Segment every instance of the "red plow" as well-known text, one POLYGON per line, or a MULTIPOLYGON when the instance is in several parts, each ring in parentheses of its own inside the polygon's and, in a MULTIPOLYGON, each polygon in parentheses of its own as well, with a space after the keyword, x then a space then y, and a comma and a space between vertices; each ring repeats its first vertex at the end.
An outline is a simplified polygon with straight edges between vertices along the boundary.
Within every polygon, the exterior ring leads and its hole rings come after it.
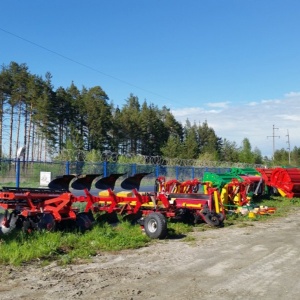
POLYGON ((101 174, 94 174, 77 176, 69 175, 60 176, 49 183, 49 189, 10 188, 6 187, 0 191, 0 207, 5 211, 0 217, 0 233, 6 234, 17 228, 27 231, 38 229, 52 230, 57 229, 76 228, 82 232, 91 228, 94 221, 93 215, 96 213, 117 214, 125 216, 130 216, 140 224, 150 238, 164 238, 167 234, 167 218, 196 223, 205 222, 212 226, 221 226, 226 215, 219 194, 216 188, 208 188, 208 194, 198 193, 200 183, 197 179, 186 181, 182 183, 173 180, 166 182, 164 177, 158 177, 155 181, 155 192, 139 192, 141 180, 150 173, 138 173, 123 180, 121 184, 122 192, 114 192, 116 180, 126 174, 112 174, 106 177, 100 178, 101 174), (70 191, 69 187, 78 190, 84 190, 84 195, 76 196, 70 191), (74 204, 80 202, 85 203, 85 208, 82 213, 74 204), (96 196, 91 193, 92 182, 97 189, 102 190, 96 196))

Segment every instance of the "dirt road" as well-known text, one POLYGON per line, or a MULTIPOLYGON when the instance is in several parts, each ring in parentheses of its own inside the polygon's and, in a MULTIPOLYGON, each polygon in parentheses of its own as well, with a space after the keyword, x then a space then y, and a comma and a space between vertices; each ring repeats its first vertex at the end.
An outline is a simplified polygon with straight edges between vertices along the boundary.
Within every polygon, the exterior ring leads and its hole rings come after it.
POLYGON ((177 240, 171 240, 159 241, 148 247, 137 250, 124 251, 114 254, 105 254, 95 257, 90 263, 61 267, 52 264, 45 267, 28 265, 21 270, 10 267, 2 267, 0 289, 0 299, 143 299, 243 299, 262 299, 266 300, 283 299, 299 299, 300 295, 300 241, 299 237, 300 219, 300 210, 296 210, 287 217, 275 219, 267 222, 251 222, 252 226, 240 227, 234 226, 189 234, 195 238, 191 241, 177 240))

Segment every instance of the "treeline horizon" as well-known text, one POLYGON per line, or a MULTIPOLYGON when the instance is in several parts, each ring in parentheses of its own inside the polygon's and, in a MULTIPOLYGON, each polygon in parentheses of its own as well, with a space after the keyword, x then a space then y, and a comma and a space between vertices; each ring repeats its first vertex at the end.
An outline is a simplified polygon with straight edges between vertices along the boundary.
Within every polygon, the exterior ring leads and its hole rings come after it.
POLYGON ((78 154, 76 159, 80 161, 87 158, 79 153, 90 153, 97 157, 97 153, 115 153, 120 156, 125 155, 161 156, 169 158, 190 159, 196 159, 210 161, 236 162, 254 164, 269 164, 299 166, 300 148, 296 147, 290 152, 284 149, 276 150, 272 161, 267 157, 263 157, 260 150, 256 146, 253 150, 249 139, 245 137, 240 146, 233 141, 217 136, 213 128, 205 121, 200 124, 192 123, 187 119, 184 125, 178 122, 166 106, 159 107, 146 100, 140 102, 139 98, 133 94, 129 95, 122 107, 114 105, 100 85, 89 88, 83 86, 80 90, 72 81, 69 87, 65 88, 61 86, 54 90, 52 83, 52 75, 48 71, 44 77, 30 73, 27 64, 12 62, 8 65, 2 65, 0 75, 0 158, 15 159, 20 146, 26 145, 24 160, 36 160, 40 161, 66 159, 65 154, 69 150, 78 154))

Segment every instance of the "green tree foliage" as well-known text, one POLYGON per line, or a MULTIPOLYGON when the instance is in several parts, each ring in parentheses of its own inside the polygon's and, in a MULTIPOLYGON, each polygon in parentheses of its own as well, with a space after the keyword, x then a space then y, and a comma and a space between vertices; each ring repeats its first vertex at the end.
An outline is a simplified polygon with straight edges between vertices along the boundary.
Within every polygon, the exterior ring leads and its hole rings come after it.
POLYGON ((294 166, 299 166, 300 162, 300 148, 298 147, 294 147, 292 151, 289 153, 286 149, 282 148, 283 149, 276 150, 274 154, 273 165, 280 166, 291 166, 296 167, 294 166))
POLYGON ((3 144, 2 142, 3 140, 4 120, 5 110, 10 98, 12 89, 12 80, 11 75, 9 71, 9 68, 5 66, 2 66, 2 69, 0 75, 0 157, 3 157, 3 153, 2 150, 3 144))
POLYGON ((181 158, 182 152, 183 152, 183 148, 182 143, 179 136, 175 134, 171 134, 168 139, 165 145, 161 147, 161 151, 163 156, 169 158, 181 158))
POLYGON ((107 134, 108 134, 108 137, 110 146, 110 150, 115 153, 124 153, 123 148, 122 150, 123 141, 125 140, 125 136, 122 124, 121 113, 121 112, 118 106, 115 108, 113 104, 111 104, 112 120, 111 128, 110 129, 107 134))
POLYGON ((209 127, 207 121, 206 121, 199 125, 197 130, 198 134, 199 142, 199 146, 200 154, 208 153, 211 155, 212 153, 215 158, 216 161, 220 158, 220 154, 222 145, 222 139, 217 136, 213 128, 209 127))
POLYGON ((222 143, 222 145, 220 153, 220 159, 221 161, 232 162, 238 162, 239 160, 239 150, 237 144, 228 140, 225 138, 222 143))
MULTIPOLYGON (((45 81, 42 77, 33 76, 34 82, 34 88, 28 90, 31 91, 35 91, 35 96, 30 96, 30 109, 33 113, 32 123, 36 126, 36 135, 48 142, 47 143, 46 148, 44 152, 54 148, 57 142, 56 121, 56 100, 51 81, 51 74, 47 72, 45 81)), ((31 122, 29 127, 32 127, 31 122)), ((29 136, 28 140, 31 138, 29 136)))
POLYGON ((239 161, 245 163, 254 163, 254 156, 251 150, 251 146, 250 142, 248 138, 244 138, 242 142, 242 146, 239 155, 239 161))
POLYGON ((86 115, 86 124, 88 136, 88 150, 95 149, 102 151, 106 150, 110 148, 109 143, 109 138, 108 133, 112 127, 112 117, 111 108, 108 102, 108 97, 99 85, 88 90, 84 94, 83 99, 83 106, 82 110, 86 115))
POLYGON ((176 135, 178 135, 181 140, 183 137, 183 128, 182 124, 178 122, 167 107, 163 106, 160 112, 160 117, 161 119, 168 131, 168 134, 169 136, 173 134, 176 135))
POLYGON ((291 152, 290 155, 291 165, 294 166, 299 166, 300 164, 300 147, 296 147, 296 145, 291 152))
POLYGON ((24 108, 26 101, 28 83, 29 77, 28 68, 26 64, 20 64, 20 65, 15 62, 11 62, 9 66, 8 70, 10 77, 11 84, 10 91, 10 96, 8 101, 10 114, 10 130, 9 153, 9 157, 13 157, 13 142, 12 137, 14 132, 16 139, 16 145, 15 149, 14 158, 16 156, 16 152, 20 145, 20 135, 21 121, 24 110, 24 108), (13 130, 15 126, 16 130, 13 130))
POLYGON ((283 149, 277 150, 274 152, 274 158, 273 156, 274 163, 278 166, 284 166, 288 165, 288 153, 285 149, 281 148, 283 149))
POLYGON ((192 126, 191 125, 189 121, 187 119, 184 129, 184 141, 182 147, 182 149, 181 158, 186 159, 194 159, 198 158, 199 152, 198 138, 197 133, 197 129, 196 125, 192 126))
POLYGON ((239 162, 253 164, 261 164, 263 163, 263 159, 260 150, 256 147, 253 152, 252 149, 251 144, 248 138, 244 138, 242 142, 242 146, 239 150, 239 162))
POLYGON ((161 148, 163 144, 167 141, 168 137, 168 130, 165 125, 160 115, 158 107, 151 104, 148 106, 146 101, 144 101, 140 114, 140 126, 141 130, 140 134, 141 146, 141 154, 149 156, 156 156, 161 155, 161 148))
POLYGON ((54 111, 55 113, 56 119, 57 145, 58 152, 61 152, 66 146, 66 142, 70 137, 70 128, 74 126, 72 126, 72 121, 75 115, 73 108, 72 102, 72 98, 68 91, 62 87, 60 87, 56 90, 54 111))
POLYGON ((138 144, 140 137, 141 128, 140 127, 140 105, 138 97, 137 97, 132 94, 131 93, 129 97, 126 101, 126 103, 121 110, 119 117, 122 124, 122 132, 123 140, 121 143, 121 154, 125 153, 138 154, 138 144))
POLYGON ((254 162, 256 164, 263 164, 264 162, 263 163, 263 158, 260 150, 256 147, 255 148, 253 152, 254 162))
MULTIPOLYGON (((233 142, 218 137, 213 128, 209 127, 207 121, 193 125, 187 120, 184 126, 178 122, 166 106, 160 108, 144 100, 141 106, 137 96, 130 94, 122 107, 115 107, 103 89, 99 86, 79 88, 72 82, 68 88, 60 87, 53 91, 51 74, 47 72, 44 77, 31 74, 27 65, 12 62, 7 66, 2 66, 0 74, 0 157, 3 157, 3 148, 7 151, 8 157, 13 159, 19 146, 26 145, 26 159, 46 159, 46 154, 62 159, 77 160, 95 160, 103 158, 104 153, 119 154, 121 159, 127 160, 139 155, 141 161, 145 161, 143 156, 162 156, 169 158, 212 160, 217 161, 253 163, 260 164, 265 163, 270 164, 269 158, 262 158, 260 150, 256 148, 252 151, 250 142, 246 137, 240 148, 233 142), (77 155, 84 152, 82 156, 77 155)), ((300 165, 300 148, 295 147, 290 153, 283 149, 276 151, 272 163, 279 165, 300 165)))

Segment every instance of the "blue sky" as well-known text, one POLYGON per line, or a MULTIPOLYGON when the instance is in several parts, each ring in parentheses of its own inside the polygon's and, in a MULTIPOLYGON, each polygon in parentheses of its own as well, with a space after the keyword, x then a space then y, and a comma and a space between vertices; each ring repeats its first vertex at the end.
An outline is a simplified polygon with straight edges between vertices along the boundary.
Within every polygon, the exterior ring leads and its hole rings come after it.
POLYGON ((287 148, 289 140, 291 149, 295 146, 300 147, 300 38, 300 1, 296 0, 117 0, 102 1, 56 0, 49 1, 33 0, 21 1, 12 0, 0 2, 0 63, 6 65, 13 61, 27 64, 31 73, 43 75, 48 71, 52 74, 54 87, 68 87, 72 81, 80 88, 100 85, 113 103, 122 107, 131 92, 138 97, 141 103, 146 100, 159 106, 167 105, 178 120, 184 123, 188 119, 192 122, 201 123, 206 120, 219 136, 240 144, 245 137, 249 139, 253 149, 258 146, 263 155, 272 156, 274 134, 275 149, 287 148))

